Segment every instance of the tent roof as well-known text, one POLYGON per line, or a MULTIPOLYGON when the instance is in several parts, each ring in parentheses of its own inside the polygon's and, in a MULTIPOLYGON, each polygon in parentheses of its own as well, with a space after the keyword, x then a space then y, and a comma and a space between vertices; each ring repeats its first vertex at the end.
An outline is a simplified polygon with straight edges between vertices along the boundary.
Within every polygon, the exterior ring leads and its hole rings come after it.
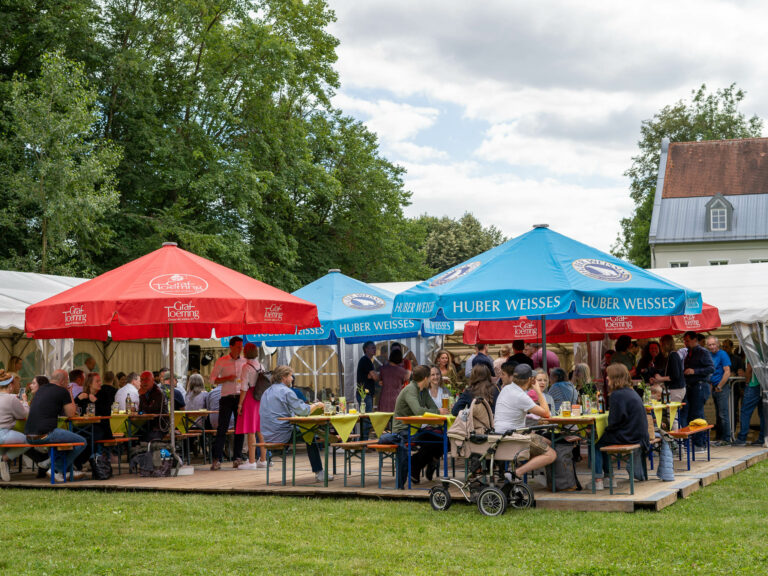
POLYGON ((0 329, 6 330, 11 329, 24 331, 25 319, 25 311, 28 306, 46 299, 87 281, 87 279, 34 273, 0 270, 0 329))
POLYGON ((718 308, 723 326, 739 322, 749 323, 768 320, 768 263, 753 263, 732 265, 653 269, 654 273, 674 282, 700 290, 703 300, 718 308))

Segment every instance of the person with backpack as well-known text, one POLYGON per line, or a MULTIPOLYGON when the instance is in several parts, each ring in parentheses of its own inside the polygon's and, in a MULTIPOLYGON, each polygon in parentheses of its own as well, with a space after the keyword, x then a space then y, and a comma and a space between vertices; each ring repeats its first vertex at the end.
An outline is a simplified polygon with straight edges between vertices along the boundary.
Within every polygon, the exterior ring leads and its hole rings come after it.
POLYGON ((258 347, 252 343, 247 343, 244 348, 244 354, 246 361, 241 370, 239 403, 237 412, 238 416, 236 424, 235 433, 245 435, 248 447, 248 462, 240 465, 238 470, 253 470, 267 468, 266 450, 260 450, 260 459, 256 462, 256 438, 260 444, 264 442, 260 427, 260 402, 263 391, 258 388, 260 375, 265 378, 262 367, 257 359, 258 353, 258 347))
MULTIPOLYGON (((494 416, 496 433, 501 433, 526 427, 526 417, 528 413, 544 418, 550 418, 550 411, 543 389, 543 383, 537 383, 534 379, 533 372, 530 366, 526 364, 513 365, 510 361, 502 365, 502 380, 505 384, 498 396, 496 403, 494 416), (530 385, 536 391, 538 398, 538 403, 534 402, 524 389, 530 385)), ((530 458, 525 464, 516 468, 515 473, 517 477, 522 478, 527 472, 548 466, 556 460, 557 454, 544 437, 537 434, 531 434, 530 458)))

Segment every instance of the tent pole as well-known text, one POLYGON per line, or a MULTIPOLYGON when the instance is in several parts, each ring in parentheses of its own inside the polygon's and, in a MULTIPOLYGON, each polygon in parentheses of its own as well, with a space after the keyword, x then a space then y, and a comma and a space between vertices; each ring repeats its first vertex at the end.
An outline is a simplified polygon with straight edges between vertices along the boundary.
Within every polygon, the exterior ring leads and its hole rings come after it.
POLYGON ((546 339, 546 316, 542 314, 541 321, 542 343, 542 364, 545 374, 549 375, 548 374, 547 356, 546 339))
POLYGON ((174 364, 174 349, 175 345, 173 331, 173 324, 169 322, 169 362, 170 366, 169 395, 169 408, 170 430, 170 434, 171 452, 174 458, 176 458, 175 443, 175 419, 174 412, 175 384, 174 379, 175 375, 174 364))
MULTIPOLYGON (((337 366, 339 386, 339 397, 344 396, 346 397, 344 370, 343 362, 341 356, 342 352, 341 345, 341 340, 340 337, 337 341, 336 349, 337 359, 337 366)), ((349 406, 351 403, 352 399, 350 398, 347 404, 349 406)))

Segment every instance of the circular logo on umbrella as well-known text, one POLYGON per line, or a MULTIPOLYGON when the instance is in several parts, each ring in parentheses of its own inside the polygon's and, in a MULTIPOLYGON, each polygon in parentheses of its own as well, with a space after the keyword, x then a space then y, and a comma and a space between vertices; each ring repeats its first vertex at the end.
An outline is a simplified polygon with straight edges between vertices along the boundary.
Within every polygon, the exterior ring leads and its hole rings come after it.
POLYGON ((631 273, 620 266, 606 261, 594 259, 579 259, 574 261, 572 265, 576 271, 583 275, 593 279, 609 282, 625 282, 631 279, 631 273))
POLYGON ((149 283, 150 288, 158 293, 177 296, 187 296, 201 293, 208 289, 208 284, 206 280, 195 275, 176 273, 178 274, 165 274, 154 277, 149 283))
POLYGON ((430 287, 433 287, 443 285, 458 279, 468 274, 479 267, 483 263, 480 261, 476 261, 464 264, 463 264, 458 267, 443 274, 434 279, 430 284, 430 287))
POLYGON ((365 293, 354 293, 344 296, 342 299, 343 304, 351 308, 359 310, 374 310, 379 309, 385 306, 385 301, 377 296, 365 293))

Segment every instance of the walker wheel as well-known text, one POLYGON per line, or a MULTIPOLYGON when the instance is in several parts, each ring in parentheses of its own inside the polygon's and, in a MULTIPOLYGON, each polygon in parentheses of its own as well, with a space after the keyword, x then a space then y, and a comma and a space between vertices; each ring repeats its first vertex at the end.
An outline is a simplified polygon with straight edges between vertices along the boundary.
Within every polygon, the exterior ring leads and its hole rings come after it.
POLYGON ((429 498, 430 504, 435 511, 444 511, 450 508, 452 501, 451 496, 448 490, 441 486, 436 486, 430 489, 429 498))
POLYGON ((477 501, 478 508, 483 515, 490 516, 499 516, 505 512, 507 503, 507 499, 502 490, 494 486, 490 486, 481 490, 478 496, 477 501))
POLYGON ((515 509, 525 509, 531 507, 534 499, 532 491, 527 484, 520 482, 514 482, 504 486, 504 491, 507 496, 508 503, 515 509))

